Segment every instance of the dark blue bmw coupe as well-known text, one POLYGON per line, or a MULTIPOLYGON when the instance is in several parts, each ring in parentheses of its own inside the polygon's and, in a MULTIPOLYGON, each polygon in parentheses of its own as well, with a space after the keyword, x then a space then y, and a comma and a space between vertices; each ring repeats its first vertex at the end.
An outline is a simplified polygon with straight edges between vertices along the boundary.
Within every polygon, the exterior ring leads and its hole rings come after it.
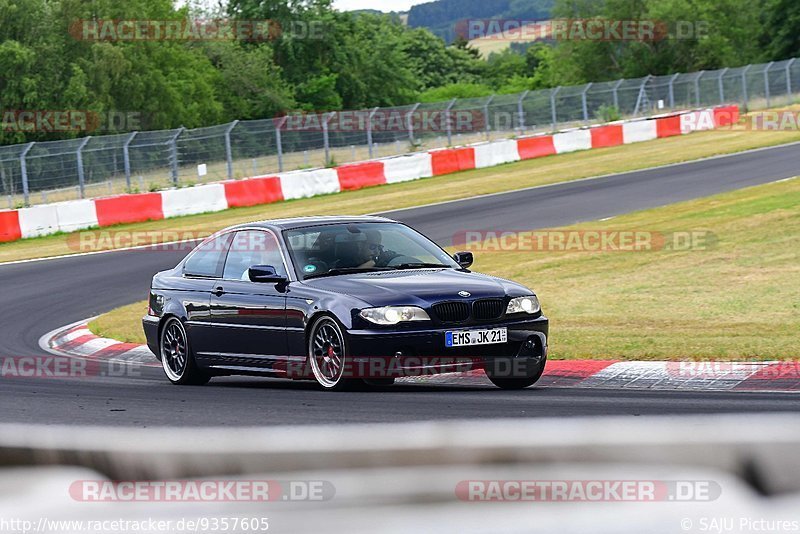
POLYGON ((470 271, 472 253, 462 251, 451 256, 429 239, 402 223, 379 217, 317 217, 258 222, 224 229, 203 242, 174 268, 157 274, 153 279, 147 316, 142 319, 149 347, 158 357, 169 380, 176 384, 206 384, 213 376, 256 375, 315 380, 326 390, 339 390, 366 384, 390 384, 399 377, 483 369, 491 381, 501 388, 518 389, 533 385, 543 373, 547 356, 548 322, 533 291, 517 283, 470 271))

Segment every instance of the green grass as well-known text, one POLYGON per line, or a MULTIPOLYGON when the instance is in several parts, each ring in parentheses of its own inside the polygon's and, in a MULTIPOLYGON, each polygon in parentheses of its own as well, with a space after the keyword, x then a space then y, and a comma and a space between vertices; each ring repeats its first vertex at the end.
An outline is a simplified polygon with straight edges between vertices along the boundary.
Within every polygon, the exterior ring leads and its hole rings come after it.
MULTIPOLYGON (((572 226, 568 230, 634 230, 656 232, 700 231, 712 232, 719 240, 710 247, 680 252, 667 250, 640 252, 590 252, 476 251, 475 270, 516 280, 536 290, 551 321, 551 352, 553 359, 646 359, 669 360, 698 359, 795 359, 800 357, 800 210, 800 179, 789 180, 618 217, 610 220, 572 226)), ((147 303, 141 302, 104 315, 89 325, 96 334, 131 342, 143 342, 140 321, 147 303)))
MULTIPOLYGON (((310 215, 345 214, 355 215, 415 206, 436 201, 451 200, 601 175, 628 171, 791 142, 800 140, 800 132, 755 132, 740 130, 717 130, 604 149, 598 149, 548 157, 399 184, 387 185, 339 194, 158 221, 117 226, 106 230, 147 232, 186 231, 211 233, 229 225, 270 218, 310 215)), ((46 257, 82 252, 76 236, 63 234, 0 244, 0 262, 46 257)))

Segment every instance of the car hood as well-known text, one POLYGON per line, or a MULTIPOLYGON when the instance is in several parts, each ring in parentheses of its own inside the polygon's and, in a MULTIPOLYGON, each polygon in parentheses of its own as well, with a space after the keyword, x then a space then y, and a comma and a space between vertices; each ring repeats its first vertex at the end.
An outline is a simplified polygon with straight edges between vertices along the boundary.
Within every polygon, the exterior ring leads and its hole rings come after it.
POLYGON ((439 302, 468 298, 472 300, 482 298, 527 295, 533 293, 522 285, 480 273, 458 271, 453 269, 425 269, 381 272, 336 276, 311 280, 306 282, 311 287, 353 296, 373 306, 398 305, 424 305, 439 302), (465 297, 458 294, 464 290, 471 295, 465 297))

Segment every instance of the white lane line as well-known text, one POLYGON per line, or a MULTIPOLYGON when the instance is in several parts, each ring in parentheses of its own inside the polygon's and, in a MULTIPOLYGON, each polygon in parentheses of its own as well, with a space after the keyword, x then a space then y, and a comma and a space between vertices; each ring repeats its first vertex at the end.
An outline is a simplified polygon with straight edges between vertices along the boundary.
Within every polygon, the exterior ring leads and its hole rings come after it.
MULTIPOLYGON (((721 154, 702 158, 650 167, 646 167, 622 172, 593 176, 518 189, 485 194, 473 197, 436 202, 403 208, 394 209, 370 214, 371 215, 380 215, 451 204, 473 200, 480 198, 488 198, 503 195, 536 190, 571 184, 603 179, 615 176, 621 176, 654 170, 665 169, 719 159, 771 150, 775 150, 800 145, 800 141, 786 144, 764 147, 726 154, 721 154)), ((798 178, 794 176, 775 181, 786 181, 798 178)))

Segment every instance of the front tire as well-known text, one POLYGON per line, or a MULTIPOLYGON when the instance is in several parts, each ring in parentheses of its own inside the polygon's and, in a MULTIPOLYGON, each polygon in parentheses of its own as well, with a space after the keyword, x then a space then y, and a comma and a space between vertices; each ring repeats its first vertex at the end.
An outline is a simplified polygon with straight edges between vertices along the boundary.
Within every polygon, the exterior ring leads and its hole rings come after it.
POLYGON ((313 376, 323 390, 332 391, 339 391, 351 389, 362 381, 346 377, 348 360, 346 340, 342 330, 337 321, 330 317, 324 315, 313 324, 308 340, 308 357, 313 376))
POLYGON ((537 382, 541 377, 545 369, 546 359, 543 358, 538 361, 529 361, 525 363, 522 376, 517 376, 517 373, 510 374, 508 370, 514 367, 513 362, 510 367, 503 369, 502 362, 493 362, 485 368, 486 375, 493 384, 498 387, 505 390, 520 390, 531 386, 537 382))
POLYGON ((167 377, 172 384, 179 385, 203 385, 209 382, 210 375, 200 370, 197 366, 192 354, 188 336, 182 322, 178 319, 173 317, 165 323, 161 333, 159 346, 162 366, 167 377))

